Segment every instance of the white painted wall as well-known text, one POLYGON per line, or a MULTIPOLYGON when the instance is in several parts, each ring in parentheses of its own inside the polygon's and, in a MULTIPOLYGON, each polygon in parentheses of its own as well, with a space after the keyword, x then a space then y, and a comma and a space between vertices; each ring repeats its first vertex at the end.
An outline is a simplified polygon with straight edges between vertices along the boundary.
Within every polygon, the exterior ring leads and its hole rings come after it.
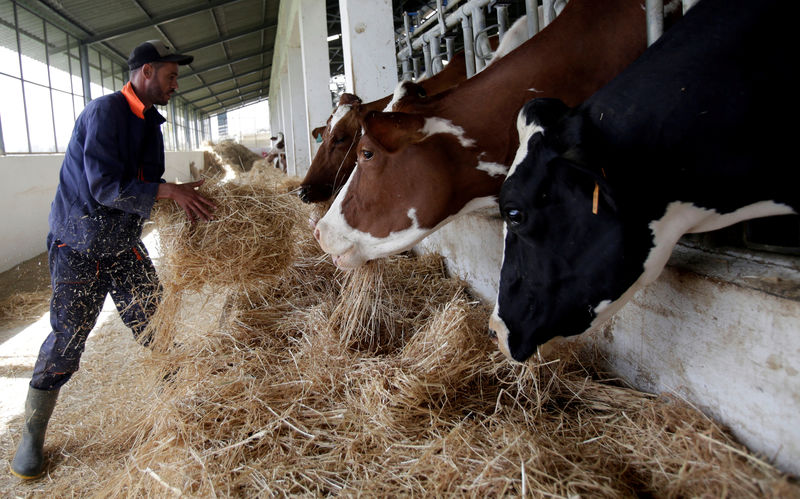
MULTIPOLYGON (((682 245, 677 247, 667 268, 656 282, 641 291, 613 319, 605 329, 595 334, 575 338, 596 344, 609 361, 610 369, 637 388, 648 392, 677 394, 729 428, 740 441, 786 472, 800 475, 800 259, 776 255, 756 256, 747 252, 729 254, 711 253, 682 245)), ((502 257, 502 222, 496 218, 469 214, 447 225, 421 242, 414 250, 421 252, 437 252, 445 256, 449 270, 469 282, 477 297, 490 304, 495 302, 502 257)))
POLYGON ((0 220, 0 271, 5 271, 22 262, 46 251, 46 238, 48 231, 48 217, 51 203, 54 197, 63 155, 22 155, 20 156, 0 156, 0 169, 3 173, 4 179, 0 184, 0 213, 4 213, 0 220))
MULTIPOLYGON (((0 156, 0 170, 4 175, 4 180, 0 185, 0 213, 5 214, 0 219, 0 272, 7 270, 22 262, 46 251, 45 241, 48 231, 48 217, 51 203, 56 191, 63 154, 0 156)), ((198 168, 203 167, 203 152, 167 152, 165 179, 170 182, 191 180, 189 165, 193 160, 198 168)))

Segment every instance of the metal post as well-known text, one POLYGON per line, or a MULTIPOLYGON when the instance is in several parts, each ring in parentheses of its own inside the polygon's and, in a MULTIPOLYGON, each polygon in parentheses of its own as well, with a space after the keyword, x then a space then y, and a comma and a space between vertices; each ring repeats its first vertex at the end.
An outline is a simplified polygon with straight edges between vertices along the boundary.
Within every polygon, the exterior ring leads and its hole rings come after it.
POLYGON ((538 13, 538 6, 536 0, 525 0, 526 10, 526 16, 528 32, 528 37, 530 38, 537 34, 540 29, 540 23, 538 13))
MULTIPOLYGON (((485 18, 482 7, 475 7, 472 12, 472 25, 473 33, 480 33, 485 27, 485 18)), ((475 53, 487 54, 491 51, 488 43, 483 43, 486 39, 486 34, 481 35, 476 37, 476 44, 481 42, 481 50, 478 50, 478 46, 474 47, 475 53)), ((475 57, 476 65, 476 71, 481 71, 485 66, 485 61, 479 57, 475 57)))
POLYGON ((442 0, 437 0, 437 15, 439 22, 439 27, 440 31, 439 36, 444 38, 447 28, 444 16, 444 11, 443 4, 442 0))
POLYGON ((470 19, 468 16, 464 15, 461 20, 464 39, 464 52, 466 64, 466 74, 468 78, 473 76, 476 72, 475 67, 475 61, 472 28, 470 19))
POLYGON ((80 63, 81 74, 84 97, 84 104, 87 105, 92 99, 91 95, 90 76, 88 49, 88 45, 82 42, 79 47, 80 63))
POLYGON ((5 155, 5 149, 3 137, 2 126, 2 116, 0 116, 0 156, 5 155))
POLYGON ((413 52, 411 44, 411 33, 412 31, 410 26, 411 22, 410 23, 410 18, 407 12, 404 12, 404 26, 406 39, 406 43, 408 50, 410 56, 413 52))
POLYGON ((454 54, 454 45, 455 39, 451 36, 447 36, 449 37, 445 37, 446 47, 447 58, 448 62, 453 60, 454 54))
POLYGON ((438 73, 442 71, 443 67, 440 50, 440 41, 438 35, 433 35, 430 45, 431 53, 431 67, 432 71, 430 74, 431 76, 438 73))
POLYGON ((173 143, 173 150, 177 151, 180 150, 177 132, 177 117, 174 100, 169 100, 169 107, 170 111, 169 116, 171 119, 171 124, 173 143))
POLYGON ((551 23, 555 17, 555 11, 554 6, 555 0, 543 0, 543 4, 542 6, 543 10, 543 14, 544 20, 543 27, 545 27, 551 23))
POLYGON ((186 150, 192 150, 191 137, 190 130, 188 106, 186 103, 183 107, 184 121, 184 125, 185 125, 184 129, 186 142, 186 150))
POLYGON ((409 60, 406 58, 401 61, 402 71, 402 78, 404 81, 408 81, 412 80, 413 76, 413 74, 410 68, 409 60))
POLYGON ((646 0, 647 41, 649 46, 653 44, 661 35, 663 32, 663 0, 646 0))
POLYGON ((508 9, 508 5, 496 5, 495 7, 498 21, 499 41, 502 42, 508 27, 509 22, 508 9))
POLYGON ((426 41, 423 45, 422 49, 423 53, 424 61, 424 65, 426 77, 429 78, 433 75, 431 54, 431 50, 430 43, 426 41))
POLYGON ((419 78, 420 76, 420 58, 415 56, 412 60, 413 70, 413 76, 415 80, 419 78))

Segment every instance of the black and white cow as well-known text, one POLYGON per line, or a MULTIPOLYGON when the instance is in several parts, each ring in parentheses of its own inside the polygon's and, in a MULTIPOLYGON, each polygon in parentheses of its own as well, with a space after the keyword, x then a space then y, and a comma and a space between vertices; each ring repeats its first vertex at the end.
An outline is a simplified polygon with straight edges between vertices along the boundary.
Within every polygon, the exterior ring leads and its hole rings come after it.
POLYGON ((496 307, 489 324, 507 357, 523 362, 541 345, 554 337, 576 335, 596 328, 628 301, 637 289, 657 279, 679 238, 686 233, 710 231, 747 219, 800 212, 800 167, 791 152, 795 139, 788 72, 796 45, 785 4, 776 0, 702 0, 627 69, 581 105, 571 110, 558 100, 536 99, 526 104, 517 119, 521 145, 500 195, 500 207, 505 223, 505 248, 496 307))

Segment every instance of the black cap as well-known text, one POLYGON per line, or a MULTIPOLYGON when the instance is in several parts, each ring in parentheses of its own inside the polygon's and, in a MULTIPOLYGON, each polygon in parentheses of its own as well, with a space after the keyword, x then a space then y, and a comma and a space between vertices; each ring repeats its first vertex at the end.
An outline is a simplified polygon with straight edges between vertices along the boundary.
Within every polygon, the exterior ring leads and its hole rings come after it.
POLYGON ((150 40, 141 44, 133 49, 128 60, 128 66, 131 71, 140 67, 146 63, 159 62, 175 62, 180 65, 190 64, 193 60, 193 56, 175 53, 173 49, 169 46, 164 44, 161 40, 150 40))

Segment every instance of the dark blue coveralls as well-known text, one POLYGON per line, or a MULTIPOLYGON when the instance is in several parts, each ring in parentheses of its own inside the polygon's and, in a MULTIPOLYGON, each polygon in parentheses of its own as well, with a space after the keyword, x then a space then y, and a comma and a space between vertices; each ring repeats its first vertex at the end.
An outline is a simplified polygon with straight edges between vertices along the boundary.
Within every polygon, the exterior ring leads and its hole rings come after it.
POLYGON ((41 390, 59 389, 77 371, 87 336, 94 326, 106 296, 109 292, 122 319, 141 344, 150 343, 142 334, 158 304, 161 289, 155 270, 141 239, 142 224, 150 215, 164 170, 164 145, 160 127, 165 120, 154 107, 143 113, 144 107, 127 84, 124 90, 92 100, 77 119, 60 172, 60 181, 51 208, 47 241, 53 293, 50 306, 51 333, 41 346, 30 385, 41 390))

